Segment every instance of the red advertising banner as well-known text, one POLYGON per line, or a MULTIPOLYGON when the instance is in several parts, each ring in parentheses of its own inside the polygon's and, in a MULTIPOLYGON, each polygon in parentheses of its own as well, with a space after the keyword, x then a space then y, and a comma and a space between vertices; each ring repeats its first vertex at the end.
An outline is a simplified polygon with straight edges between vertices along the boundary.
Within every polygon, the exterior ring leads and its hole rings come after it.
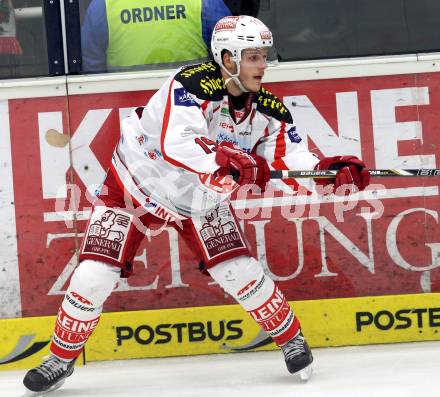
MULTIPOLYGON (((440 291, 440 255, 439 198, 440 178, 397 178, 372 180, 375 185, 359 199, 333 201, 314 197, 299 197, 296 207, 277 190, 271 197, 251 196, 233 202, 254 253, 269 274, 277 281, 289 300, 300 300, 440 291)), ((65 97, 9 100, 9 113, 22 316, 54 315, 77 262, 77 252, 90 210, 93 191, 102 181, 114 147, 119 137, 120 121, 132 107, 144 105, 154 91, 69 96, 67 106, 65 97)), ((299 134, 308 141, 309 148, 324 155, 353 154, 362 157, 370 168, 438 168, 440 89, 440 74, 428 74, 370 77, 302 82, 267 83, 267 88, 281 98, 292 113, 299 134)), ((106 311, 202 306, 234 303, 212 280, 199 272, 197 260, 174 229, 169 228, 141 244, 134 264, 135 275, 127 280, 122 280, 105 305, 106 311)))

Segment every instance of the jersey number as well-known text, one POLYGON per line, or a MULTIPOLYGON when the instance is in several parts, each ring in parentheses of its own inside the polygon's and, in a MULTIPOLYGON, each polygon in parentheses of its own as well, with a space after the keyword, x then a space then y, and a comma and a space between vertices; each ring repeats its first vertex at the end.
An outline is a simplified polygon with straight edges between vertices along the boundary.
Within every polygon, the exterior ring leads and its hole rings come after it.
POLYGON ((203 136, 199 138, 197 138, 195 139, 195 143, 201 146, 201 147, 205 152, 205 153, 209 154, 215 151, 214 148, 216 145, 216 143, 212 140, 203 136))

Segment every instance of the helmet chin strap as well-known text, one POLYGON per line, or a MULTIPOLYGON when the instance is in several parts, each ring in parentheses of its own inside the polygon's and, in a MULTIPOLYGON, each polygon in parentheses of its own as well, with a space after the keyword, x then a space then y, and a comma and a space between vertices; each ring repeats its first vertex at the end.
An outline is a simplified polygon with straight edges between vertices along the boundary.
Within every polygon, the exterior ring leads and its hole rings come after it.
POLYGON ((236 62, 237 68, 237 73, 235 74, 234 75, 229 72, 223 64, 221 66, 224 71, 230 76, 229 78, 225 80, 225 85, 226 85, 232 80, 238 87, 242 92, 249 92, 243 85, 238 76, 239 76, 240 70, 240 63, 238 62, 236 62))

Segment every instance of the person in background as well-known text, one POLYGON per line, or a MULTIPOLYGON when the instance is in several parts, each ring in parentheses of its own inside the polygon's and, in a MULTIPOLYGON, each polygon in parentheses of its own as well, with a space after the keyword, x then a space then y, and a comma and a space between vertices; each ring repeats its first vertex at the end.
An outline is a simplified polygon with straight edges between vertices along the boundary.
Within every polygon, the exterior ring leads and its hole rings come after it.
POLYGON ((232 13, 222 0, 193 0, 189 1, 173 0, 92 0, 85 14, 81 30, 82 64, 83 72, 98 72, 139 69, 148 65, 173 66, 191 61, 207 60, 211 36, 214 25, 221 18, 232 13))
POLYGON ((16 28, 14 8, 11 0, 0 0, 0 54, 13 55, 22 55, 22 49, 19 41, 16 36, 16 28))

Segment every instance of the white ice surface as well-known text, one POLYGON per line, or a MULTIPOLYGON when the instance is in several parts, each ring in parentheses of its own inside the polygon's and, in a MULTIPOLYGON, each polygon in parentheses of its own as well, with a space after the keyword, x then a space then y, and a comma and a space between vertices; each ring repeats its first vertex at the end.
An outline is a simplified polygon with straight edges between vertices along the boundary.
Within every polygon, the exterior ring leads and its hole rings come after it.
MULTIPOLYGON (((440 397, 440 342, 420 342, 414 343, 352 347, 314 349, 314 375, 308 383, 302 383, 297 376, 290 375, 287 371, 280 351, 225 354, 201 356, 91 363, 84 367, 78 367, 61 389, 49 394, 52 397, 99 397, 120 396, 177 397, 334 397, 440 397)), ((26 371, 0 371, 0 397, 21 397, 23 389, 21 382, 26 371)))

